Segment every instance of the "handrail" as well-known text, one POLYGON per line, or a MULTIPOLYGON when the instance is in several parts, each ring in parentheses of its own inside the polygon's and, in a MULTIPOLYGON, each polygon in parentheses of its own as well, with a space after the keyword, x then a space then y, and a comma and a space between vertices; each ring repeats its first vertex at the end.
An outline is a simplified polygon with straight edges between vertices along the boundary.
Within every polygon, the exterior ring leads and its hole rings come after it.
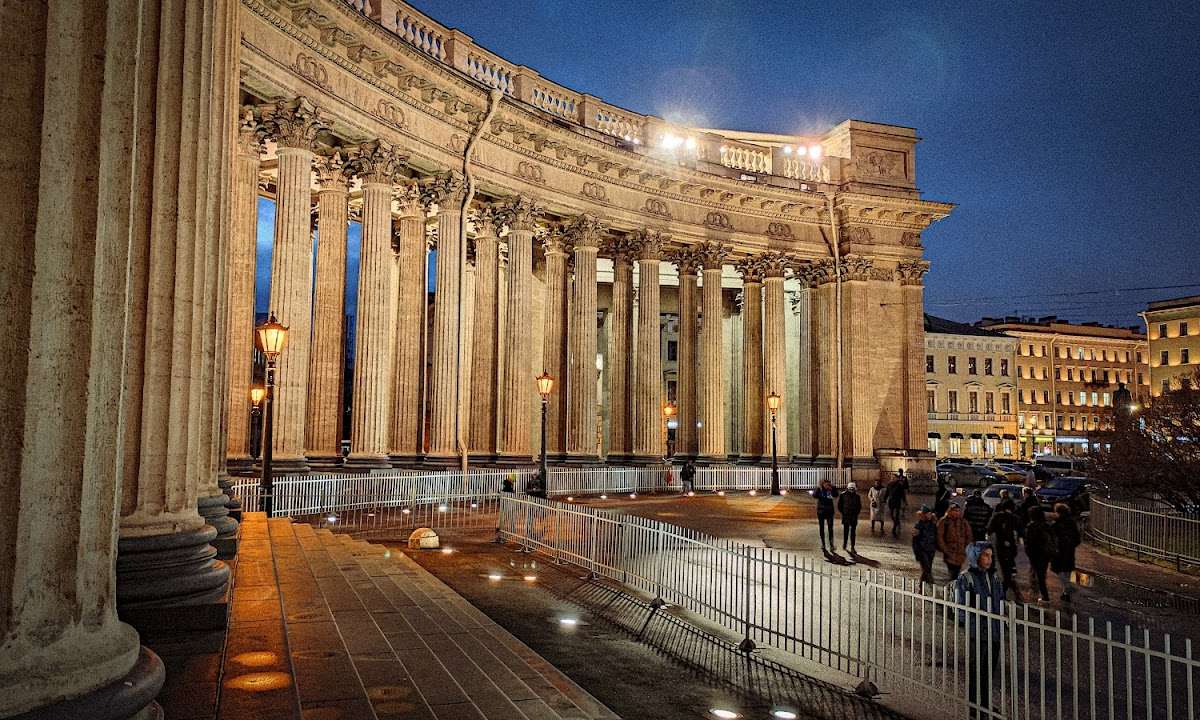
POLYGON ((1164 512, 1165 508, 1155 509, 1140 508, 1118 501, 1092 497, 1089 520, 1089 534, 1100 543, 1132 553, 1139 559, 1143 556, 1170 561, 1181 569, 1186 565, 1200 566, 1200 519, 1164 512))

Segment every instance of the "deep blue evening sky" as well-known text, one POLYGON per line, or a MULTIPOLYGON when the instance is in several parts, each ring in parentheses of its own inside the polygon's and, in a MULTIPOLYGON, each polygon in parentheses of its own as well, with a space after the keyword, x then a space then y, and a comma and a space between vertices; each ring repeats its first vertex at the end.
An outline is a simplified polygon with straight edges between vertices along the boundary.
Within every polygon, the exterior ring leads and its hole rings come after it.
POLYGON ((960 3, 642 2, 622 1, 480 2, 417 0, 418 8, 513 62, 534 68, 549 79, 625 107, 695 125, 779 132, 821 131, 848 117, 916 127, 919 135, 917 179, 925 198, 958 203, 955 213, 923 234, 933 266, 927 281, 927 310, 966 322, 987 314, 1043 314, 1124 324, 1140 323, 1135 314, 1150 299, 1200 293, 1200 286, 1116 294, 1115 289, 1200 283, 1200 253, 1197 249, 1200 92, 1200 11, 1193 3, 960 3), (1105 294, 1070 295, 1101 288, 1105 294))

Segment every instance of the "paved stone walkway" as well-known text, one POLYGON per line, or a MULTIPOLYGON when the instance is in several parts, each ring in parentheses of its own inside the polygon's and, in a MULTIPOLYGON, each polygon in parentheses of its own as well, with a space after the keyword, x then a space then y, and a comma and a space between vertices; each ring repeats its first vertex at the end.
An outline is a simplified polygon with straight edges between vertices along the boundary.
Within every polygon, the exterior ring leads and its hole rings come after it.
POLYGON ((268 520, 260 513, 247 513, 243 522, 228 638, 222 667, 218 717, 223 719, 386 720, 604 720, 617 717, 572 681, 410 559, 386 548, 283 519, 268 520))

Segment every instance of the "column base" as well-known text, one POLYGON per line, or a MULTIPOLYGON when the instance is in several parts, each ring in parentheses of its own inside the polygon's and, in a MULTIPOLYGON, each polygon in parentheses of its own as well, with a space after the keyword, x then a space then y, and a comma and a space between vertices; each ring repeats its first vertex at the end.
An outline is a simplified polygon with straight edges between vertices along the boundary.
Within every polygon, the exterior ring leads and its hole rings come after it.
POLYGON ((228 559, 236 555, 237 551, 239 522, 229 515, 228 496, 224 493, 214 496, 198 498, 198 511, 208 525, 217 530, 217 537, 211 542, 217 551, 217 557, 221 559, 228 559))
POLYGON ((412 455, 401 455, 393 454, 388 456, 388 460, 391 467, 407 469, 418 469, 422 466, 423 456, 414 454, 412 455))
POLYGON ((452 455, 442 455, 426 454, 421 461, 422 466, 427 467, 435 467, 441 469, 458 467, 461 462, 461 458, 458 454, 452 455))
POLYGON ((635 462, 633 459, 634 456, 628 452, 622 451, 620 452, 611 452, 604 458, 604 462, 609 465, 616 465, 629 464, 635 462))
POLYGON ((468 455, 469 464, 475 466, 481 466, 492 465, 496 463, 497 455, 491 452, 473 452, 468 455))
MULTIPOLYGON (((315 455, 306 457, 307 463, 312 472, 333 472, 339 470, 343 466, 344 458, 339 455, 315 455)), ((383 456, 385 463, 386 467, 386 456, 383 456)))
POLYGON ((729 459, 726 455, 716 456, 707 456, 699 455, 694 458, 695 465, 702 466, 725 465, 729 464, 729 459))
POLYGON ((341 470, 347 472, 368 472, 375 469, 384 469, 392 467, 389 457, 384 454, 352 454, 346 457, 341 470))
POLYGON ((233 489, 233 484, 229 479, 229 475, 223 475, 218 478, 218 485, 227 497, 226 507, 228 511, 229 516, 240 523, 243 509, 240 499, 234 496, 233 489))
POLYGON ((228 596, 231 575, 229 566, 217 558, 217 551, 211 544, 217 536, 217 529, 206 525, 196 530, 163 535, 119 539, 116 569, 117 605, 119 617, 145 635, 161 630, 195 630, 222 629, 226 627, 228 596))
POLYGON ((590 454, 567 454, 560 463, 569 466, 588 466, 601 465, 602 463, 598 455, 590 454))
POLYGON ((245 456, 227 456, 226 461, 227 472, 234 475, 250 473, 255 461, 247 455, 245 456))
POLYGON ((623 464, 636 466, 661 465, 667 462, 662 455, 654 454, 650 454, 642 455, 635 454, 625 456, 621 462, 623 464))
POLYGON ((536 466, 538 462, 538 458, 528 454, 507 454, 501 453, 496 456, 495 460, 495 464, 500 467, 510 468, 511 467, 527 467, 536 466))
MULTIPOLYGON (((287 474, 303 474, 307 473, 311 470, 305 458, 272 458, 272 472, 275 477, 287 474)), ((261 460, 257 467, 261 468, 261 460)))
POLYGON ((123 676, 104 686, 84 695, 26 712, 16 716, 11 720, 160 720, 164 717, 162 709, 154 700, 164 684, 166 672, 162 659, 143 645, 134 666, 123 676))
MULTIPOLYGON (((742 454, 737 457, 736 463, 740 465, 756 465, 760 464, 764 461, 764 457, 760 455, 742 454)), ((769 461, 769 457, 765 459, 769 461)))

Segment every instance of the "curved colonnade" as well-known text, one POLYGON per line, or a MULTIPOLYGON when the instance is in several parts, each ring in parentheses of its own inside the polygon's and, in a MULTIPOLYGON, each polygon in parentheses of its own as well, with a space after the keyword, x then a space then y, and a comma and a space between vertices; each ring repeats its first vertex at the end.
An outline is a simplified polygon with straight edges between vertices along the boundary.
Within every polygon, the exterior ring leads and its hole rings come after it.
POLYGON ((921 230, 952 207, 918 197, 912 130, 851 120, 810 139, 677 128, 556 85, 391 0, 112 0, 84 3, 54 1, 6 7, 0 30, 11 53, 3 85, 11 125, 0 224, 23 241, 4 257, 0 440, 12 465, 0 483, 0 499, 15 513, 0 534, 0 714, 27 717, 152 718, 164 668, 125 621, 162 608, 194 611, 224 596, 230 574, 213 545, 228 552, 237 528, 226 492, 226 460, 244 463, 253 316, 255 206, 264 191, 277 201, 270 305, 292 332, 279 374, 275 457, 296 469, 338 464, 347 223, 357 217, 362 226, 350 467, 453 461, 465 450, 481 460, 528 462, 534 453, 535 373, 545 368, 561 380, 548 409, 551 453, 568 461, 652 459, 663 454, 661 404, 668 393, 679 403, 677 453, 718 461, 766 453, 763 399, 772 390, 785 395, 781 452, 806 462, 845 462, 870 473, 888 457, 917 457, 924 444, 921 230), (431 242, 444 260, 426 277, 431 242))

